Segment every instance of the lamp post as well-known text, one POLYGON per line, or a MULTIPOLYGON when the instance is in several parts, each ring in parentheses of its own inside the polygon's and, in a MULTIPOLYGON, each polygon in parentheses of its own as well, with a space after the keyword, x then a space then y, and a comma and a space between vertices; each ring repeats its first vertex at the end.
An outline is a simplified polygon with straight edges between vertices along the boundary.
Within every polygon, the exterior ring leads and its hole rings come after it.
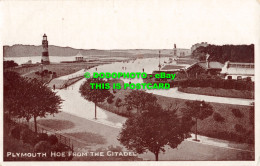
MULTIPOLYGON (((195 137, 195 141, 196 141, 200 142, 199 141, 197 138, 197 121, 198 117, 196 117, 196 124, 195 137)), ((202 109, 203 105, 204 104, 200 103, 199 110, 200 108, 199 113, 201 112, 201 107, 202 109)))

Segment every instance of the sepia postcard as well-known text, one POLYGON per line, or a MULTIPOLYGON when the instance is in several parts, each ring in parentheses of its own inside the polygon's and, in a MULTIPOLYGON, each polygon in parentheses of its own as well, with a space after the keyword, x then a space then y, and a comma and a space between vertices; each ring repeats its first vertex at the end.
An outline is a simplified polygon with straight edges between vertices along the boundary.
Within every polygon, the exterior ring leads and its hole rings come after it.
POLYGON ((259 135, 258 84, 260 33, 260 1, 254 0, 151 0, 126 0, 68 1, 64 0, 42 1, 16 1, 2 0, 0 20, 1 61, 1 136, 0 165, 59 165, 175 165, 232 165, 255 166, 260 165, 259 144, 259 135))

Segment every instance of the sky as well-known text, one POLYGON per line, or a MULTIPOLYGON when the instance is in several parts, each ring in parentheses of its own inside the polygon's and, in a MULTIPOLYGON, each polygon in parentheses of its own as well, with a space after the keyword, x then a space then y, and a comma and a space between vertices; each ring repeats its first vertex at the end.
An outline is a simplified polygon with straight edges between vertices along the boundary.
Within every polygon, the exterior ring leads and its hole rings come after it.
POLYGON ((50 45, 87 49, 135 49, 139 48, 152 49, 172 49, 175 42, 178 48, 189 48, 194 44, 200 42, 206 42, 219 45, 226 44, 253 44, 258 40, 260 17, 260 3, 256 0, 152 0, 127 0, 123 1, 119 0, 108 0, 66 1, 62 0, 56 1, 1 1, 1 38, 3 45, 25 44, 28 45, 41 45, 42 36, 46 32, 50 45))

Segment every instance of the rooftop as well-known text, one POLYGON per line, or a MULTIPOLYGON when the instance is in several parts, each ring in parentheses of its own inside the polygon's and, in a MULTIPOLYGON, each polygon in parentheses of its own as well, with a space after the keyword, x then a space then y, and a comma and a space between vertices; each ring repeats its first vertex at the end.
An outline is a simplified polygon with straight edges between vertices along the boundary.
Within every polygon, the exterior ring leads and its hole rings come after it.
POLYGON ((198 62, 198 64, 202 67, 206 69, 223 69, 221 68, 225 65, 223 64, 222 64, 219 62, 212 61, 214 62, 209 62, 209 66, 207 68, 207 63, 205 62, 198 62))
POLYGON ((161 70, 172 70, 181 69, 185 67, 185 66, 169 65, 164 66, 161 70))

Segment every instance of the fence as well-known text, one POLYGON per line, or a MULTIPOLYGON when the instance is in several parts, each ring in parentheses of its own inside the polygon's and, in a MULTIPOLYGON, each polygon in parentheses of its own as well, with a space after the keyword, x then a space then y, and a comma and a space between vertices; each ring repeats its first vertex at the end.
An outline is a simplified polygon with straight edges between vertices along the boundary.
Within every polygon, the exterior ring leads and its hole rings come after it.
MULTIPOLYGON (((52 129, 47 127, 40 124, 37 124, 37 132, 40 133, 45 133, 49 135, 54 135, 58 138, 58 142, 63 144, 69 147, 74 151, 77 152, 84 150, 87 150, 91 148, 87 147, 90 145, 84 141, 74 137, 59 133, 59 131, 57 130, 52 129)), ((29 127, 27 128, 35 132, 35 127, 34 122, 29 122, 24 119, 20 118, 15 118, 11 117, 10 120, 15 123, 21 125, 25 125, 29 127)))
POLYGON ((80 77, 84 77, 84 73, 80 74, 77 74, 69 76, 68 75, 68 80, 73 79, 80 77))
POLYGON ((69 79, 67 81, 66 79, 63 83, 63 84, 60 89, 66 88, 71 85, 83 78, 85 77, 82 75, 75 75, 67 78, 69 79))

